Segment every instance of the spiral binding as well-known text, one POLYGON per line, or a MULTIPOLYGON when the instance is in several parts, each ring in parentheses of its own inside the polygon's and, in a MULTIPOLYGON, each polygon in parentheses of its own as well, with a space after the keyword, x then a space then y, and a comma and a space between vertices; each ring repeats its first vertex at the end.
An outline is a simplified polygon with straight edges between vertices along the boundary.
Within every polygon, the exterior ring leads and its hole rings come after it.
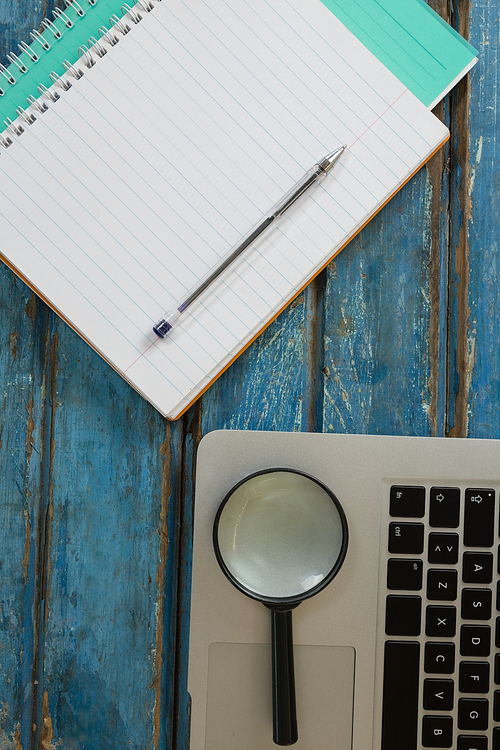
POLYGON ((26 73, 28 69, 18 56, 13 53, 9 53, 11 54, 7 54, 7 57, 12 64, 16 65, 19 70, 22 74, 26 73))
MULTIPOLYGON (((8 118, 4 120, 5 130, 0 135, 0 152, 10 147, 16 138, 20 137, 25 131, 25 126, 31 126, 37 119, 36 115, 43 115, 52 103, 57 102, 60 97, 57 89, 67 91, 72 85, 70 77, 79 80, 84 74, 83 69, 65 59, 63 63, 64 73, 61 77, 53 70, 49 75, 52 85, 48 88, 42 84, 36 87, 39 94, 38 99, 31 95, 27 97, 28 108, 16 107, 16 120, 8 118)), ((99 39, 91 37, 77 49, 78 57, 83 66, 89 69, 97 63, 94 56, 103 57, 108 51, 107 46, 112 47, 131 30, 130 22, 137 24, 141 22, 144 13, 150 13, 160 0, 132 0, 132 6, 125 2, 121 8, 122 18, 114 13, 109 20, 109 28, 103 25, 98 29, 99 39)), ((49 18, 44 18, 41 25, 41 31, 33 30, 30 34, 32 45, 21 42, 18 46, 22 53, 26 53, 34 64, 40 59, 38 45, 42 52, 47 50, 61 38, 63 33, 49 18), (48 40, 47 32, 53 36, 48 40)), ((5 95, 6 87, 15 85, 16 79, 12 72, 12 66, 16 67, 20 75, 24 75, 29 69, 15 53, 11 53, 6 56, 12 65, 7 68, 0 64, 0 98, 5 95)), ((55 8, 52 12, 56 20, 61 19, 67 29, 74 27, 72 19, 61 9, 55 8)), ((77 0, 65 0, 66 9, 72 8, 80 18, 85 15, 85 10, 77 0)), ((97 5, 98 0, 84 0, 91 6, 97 5)))

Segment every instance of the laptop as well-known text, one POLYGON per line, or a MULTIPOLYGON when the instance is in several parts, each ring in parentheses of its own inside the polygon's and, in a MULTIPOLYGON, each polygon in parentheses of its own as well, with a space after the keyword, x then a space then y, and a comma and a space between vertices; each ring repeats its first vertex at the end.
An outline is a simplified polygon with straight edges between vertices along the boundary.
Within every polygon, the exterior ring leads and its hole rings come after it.
POLYGON ((188 685, 191 704, 190 750, 274 750, 270 613, 268 607, 237 589, 223 572, 214 552, 213 530, 218 508, 234 487, 255 473, 288 470, 308 476, 327 488, 341 505, 347 523, 348 541, 342 564, 328 585, 293 609, 293 643, 297 729, 296 750, 415 750, 446 747, 461 750, 500 750, 500 659, 499 544, 500 441, 488 440, 238 431, 211 432, 201 442, 198 452, 195 503, 188 685))

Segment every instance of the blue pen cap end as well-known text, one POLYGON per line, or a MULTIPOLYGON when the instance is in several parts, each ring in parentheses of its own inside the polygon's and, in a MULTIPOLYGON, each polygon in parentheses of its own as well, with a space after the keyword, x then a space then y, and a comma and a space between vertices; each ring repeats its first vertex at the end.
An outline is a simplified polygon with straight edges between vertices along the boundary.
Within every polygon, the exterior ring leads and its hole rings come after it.
POLYGON ((158 335, 159 337, 163 338, 169 333, 172 328, 172 326, 167 320, 163 319, 156 324, 153 328, 154 333, 158 335))

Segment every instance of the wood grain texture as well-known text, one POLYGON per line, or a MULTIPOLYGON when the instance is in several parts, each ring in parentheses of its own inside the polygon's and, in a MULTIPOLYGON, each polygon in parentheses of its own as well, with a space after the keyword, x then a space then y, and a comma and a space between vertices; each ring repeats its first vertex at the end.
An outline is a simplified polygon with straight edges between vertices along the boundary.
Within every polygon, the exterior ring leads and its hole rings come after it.
POLYGON ((329 267, 325 292, 324 379, 323 431, 429 435, 432 431, 430 412, 436 411, 430 384, 431 367, 430 358, 430 271, 432 235, 430 206, 432 202, 431 186, 425 167, 397 195, 329 267))
POLYGON ((499 88, 499 43, 500 23, 496 4, 480 1, 471 4, 470 14, 464 4, 459 5, 461 27, 470 32, 471 41, 479 51, 479 61, 466 82, 460 88, 465 103, 462 108, 457 107, 456 140, 460 158, 461 180, 454 212, 455 260, 453 277, 457 296, 453 332, 457 342, 457 356, 454 375, 455 407, 455 422, 457 434, 483 438, 500 437, 499 399, 500 395, 500 332, 498 311, 500 303, 499 283, 500 279, 499 246, 500 189, 498 172, 499 124, 498 92, 499 88))
MULTIPOLYGON (((213 429, 302 430, 494 437, 499 434, 498 213, 497 141, 498 13, 494 0, 461 1, 433 0, 433 7, 470 37, 480 52, 480 62, 471 75, 436 112, 451 127, 452 139, 177 423, 167 423, 6 268, 0 265, 0 477, 0 750, 123 750, 188 749, 187 663, 192 515, 196 450, 202 436, 213 429)), ((22 0, 0 0, 0 54, 17 46, 51 9, 47 4, 22 0)))
POLYGON ((176 426, 169 426, 152 407, 130 389, 108 366, 62 323, 58 323, 57 374, 53 396, 50 533, 47 543, 47 585, 44 665, 48 715, 54 739, 74 748, 158 747, 162 730, 161 714, 163 673, 170 670, 169 652, 163 653, 165 625, 169 636, 172 605, 171 587, 175 582, 175 542, 171 546, 170 524, 175 525, 175 502, 171 508, 170 499, 174 495, 171 468, 175 464, 176 426))

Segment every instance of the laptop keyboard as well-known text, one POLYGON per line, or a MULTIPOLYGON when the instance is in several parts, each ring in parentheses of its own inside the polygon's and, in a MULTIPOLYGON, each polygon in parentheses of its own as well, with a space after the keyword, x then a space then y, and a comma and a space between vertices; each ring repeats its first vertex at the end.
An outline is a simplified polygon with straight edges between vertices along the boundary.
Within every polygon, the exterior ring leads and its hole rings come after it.
POLYGON ((455 748, 459 750, 500 750, 500 651, 500 600, 498 519, 496 515, 495 491, 488 487, 427 486, 423 484, 390 485, 388 525, 384 543, 386 560, 385 623, 382 750, 418 750, 422 748, 455 748))

